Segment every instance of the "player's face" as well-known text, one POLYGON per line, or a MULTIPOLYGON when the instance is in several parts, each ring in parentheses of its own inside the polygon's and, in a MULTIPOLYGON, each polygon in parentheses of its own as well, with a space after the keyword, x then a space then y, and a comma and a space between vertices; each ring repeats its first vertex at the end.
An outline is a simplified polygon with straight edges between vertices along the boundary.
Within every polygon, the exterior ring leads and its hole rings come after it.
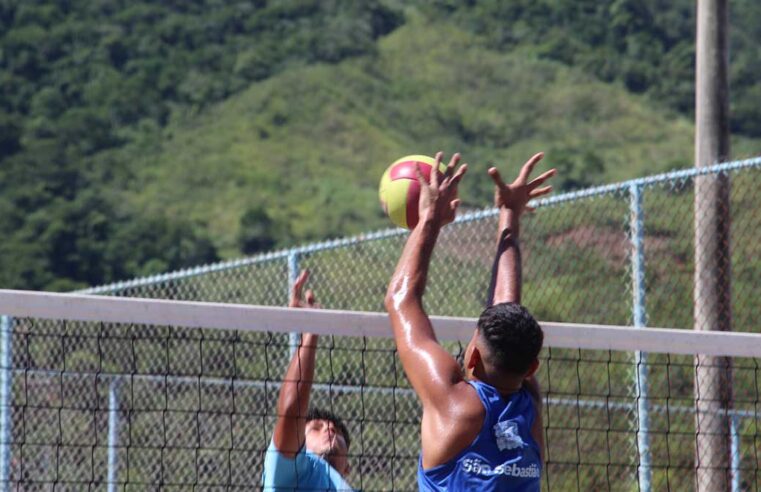
POLYGON ((307 449, 313 453, 323 457, 338 456, 346 456, 348 450, 345 440, 332 421, 320 419, 315 419, 306 423, 305 430, 305 444, 307 449))

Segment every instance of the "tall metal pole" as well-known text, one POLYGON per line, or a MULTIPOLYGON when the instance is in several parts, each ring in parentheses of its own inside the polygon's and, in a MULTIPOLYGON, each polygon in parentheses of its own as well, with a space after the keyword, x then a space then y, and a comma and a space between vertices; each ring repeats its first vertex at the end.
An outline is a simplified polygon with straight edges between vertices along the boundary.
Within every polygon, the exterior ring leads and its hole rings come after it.
MULTIPOLYGON (((632 302, 633 322, 635 327, 644 328, 647 322, 646 307, 645 268, 644 218, 642 189, 641 185, 633 184, 630 189, 630 195, 632 258, 632 285, 633 297, 632 302)), ((650 448, 649 423, 648 380, 647 353, 638 350, 635 354, 636 370, 635 379, 637 404, 638 427, 637 434, 637 444, 639 456, 639 468, 638 473, 640 492, 650 492, 652 488, 652 464, 650 448)))
POLYGON ((741 464, 741 441, 739 432, 739 428, 741 424, 740 417, 736 414, 731 414, 731 465, 732 481, 731 488, 732 492, 741 492, 740 466, 741 464))
MULTIPOLYGON (((731 331, 731 273, 729 203, 730 182, 726 174, 698 176, 695 181, 695 244, 694 329, 699 330, 731 331)), ((728 45, 728 9, 726 0, 697 0, 696 107, 695 163, 698 168, 729 160, 728 45)), ((730 421, 728 412, 732 404, 732 388, 731 363, 728 358, 696 356, 695 384, 696 428, 696 490, 700 492, 729 491, 731 486, 730 449, 730 421)))
POLYGON ((10 490, 11 471, 12 415, 12 389, 13 367, 12 349, 13 321, 10 316, 0 316, 0 490, 10 490))
MULTIPOLYGON (((297 252, 291 252, 288 257, 288 266, 287 299, 290 299, 291 290, 299 275, 299 256, 297 252)), ((301 341, 301 335, 297 332, 293 332, 289 334, 289 358, 293 356, 301 341)))
MULTIPOLYGON (((633 184, 629 190, 631 217, 632 267, 632 312, 634 324, 637 328, 644 328, 647 324, 647 310, 645 302, 645 234, 644 211, 642 205, 642 189, 640 185, 633 184)), ((635 390, 637 397, 637 419, 639 424, 637 430, 637 448, 639 452, 639 491, 644 492, 650 492, 652 488, 652 461, 650 455, 650 420, 648 400, 647 381, 647 352, 638 351, 634 354, 637 368, 634 380, 636 385, 635 390)))
POLYGON ((107 467, 107 492, 117 492, 119 488, 118 479, 119 455, 118 456, 120 419, 118 393, 119 379, 115 376, 111 381, 109 385, 108 420, 108 429, 107 454, 108 458, 107 467))

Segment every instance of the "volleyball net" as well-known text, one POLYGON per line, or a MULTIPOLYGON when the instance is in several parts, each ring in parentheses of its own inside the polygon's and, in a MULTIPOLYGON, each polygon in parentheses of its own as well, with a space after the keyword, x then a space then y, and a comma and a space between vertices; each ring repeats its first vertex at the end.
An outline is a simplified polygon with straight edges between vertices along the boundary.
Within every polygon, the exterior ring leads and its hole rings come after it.
MULTIPOLYGON (((4 490, 250 490, 259 488, 263 460, 275 421, 277 394, 294 346, 293 332, 310 331, 321 335, 311 404, 333 411, 345 421, 352 439, 350 484, 360 490, 416 490, 416 469, 419 450, 420 407, 396 356, 389 324, 385 313, 291 309, 275 307, 12 291, 0 291, 2 361, 0 376, 0 472, 4 490)), ((734 490, 756 490, 759 486, 759 437, 761 334, 543 323, 546 341, 538 376, 543 392, 546 459, 543 490, 686 490, 694 488, 696 434, 707 419, 720 421, 722 432, 713 436, 718 450, 729 454, 718 466, 734 490), (695 379, 706 372, 729 374, 730 406, 696 395, 695 379)), ((432 317, 440 341, 457 357, 473 331, 475 318, 432 317)))
MULTIPOLYGON (((385 290, 407 234, 396 228, 86 289, 82 294, 103 294, 114 298, 65 297, 7 292, 0 294, 0 453, 0 490, 219 491, 258 489, 263 454, 270 440, 280 382, 296 341, 293 331, 310 330, 322 332, 311 402, 343 417, 352 435, 350 484, 361 490, 415 490, 420 407, 400 367, 385 316, 358 311, 382 311, 385 290), (311 271, 309 284, 324 307, 346 311, 301 312, 268 306, 284 306, 299 270, 311 271), (160 299, 232 304, 154 304, 160 299), (151 307, 133 303, 143 298, 151 307)), ((744 333, 759 332, 757 299, 761 298, 761 216, 758 212, 761 157, 560 194, 538 201, 536 213, 524 216, 521 240, 523 255, 523 301, 539 320, 579 323, 571 326, 543 323, 548 334, 539 377, 543 389, 547 465, 542 478, 544 490, 696 490, 759 490, 758 339, 744 333), (690 330, 718 328, 695 308, 715 313, 713 299, 696 293, 697 246, 723 244, 721 263, 708 274, 731 280, 731 287, 723 290, 731 304, 731 329, 740 334, 703 334, 690 330), (697 219, 715 212, 712 201, 700 200, 702 182, 730 183, 725 213, 732 225, 728 239, 696 225, 697 219), (677 332, 648 328, 598 328, 592 324, 676 327, 677 332)), ((468 318, 434 318, 434 325, 449 350, 457 356, 484 303, 492 266, 497 211, 487 209, 465 212, 442 231, 431 265, 425 301, 429 313, 468 318)))

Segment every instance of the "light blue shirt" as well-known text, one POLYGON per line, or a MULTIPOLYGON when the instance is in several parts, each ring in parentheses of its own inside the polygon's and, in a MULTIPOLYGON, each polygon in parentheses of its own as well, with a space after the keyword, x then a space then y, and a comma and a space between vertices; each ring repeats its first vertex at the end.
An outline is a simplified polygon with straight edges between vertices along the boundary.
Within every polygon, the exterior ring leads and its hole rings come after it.
POLYGON ((273 442, 271 442, 266 453, 262 478, 262 484, 265 492, 304 491, 353 491, 340 474, 325 460, 302 447, 294 458, 286 457, 277 450, 273 442))

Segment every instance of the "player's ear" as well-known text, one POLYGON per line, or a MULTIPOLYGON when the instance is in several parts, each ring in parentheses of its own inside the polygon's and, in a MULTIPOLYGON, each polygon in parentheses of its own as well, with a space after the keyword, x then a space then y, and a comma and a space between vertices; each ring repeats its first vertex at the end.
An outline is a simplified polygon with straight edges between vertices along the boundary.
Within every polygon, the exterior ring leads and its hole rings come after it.
POLYGON ((471 351, 468 360, 465 360, 466 368, 471 370, 475 368, 478 364, 482 360, 480 352, 478 348, 474 346, 471 351))
POLYGON ((535 358, 531 363, 527 372, 524 378, 528 378, 534 375, 538 369, 540 365, 540 362, 538 358, 535 358))

